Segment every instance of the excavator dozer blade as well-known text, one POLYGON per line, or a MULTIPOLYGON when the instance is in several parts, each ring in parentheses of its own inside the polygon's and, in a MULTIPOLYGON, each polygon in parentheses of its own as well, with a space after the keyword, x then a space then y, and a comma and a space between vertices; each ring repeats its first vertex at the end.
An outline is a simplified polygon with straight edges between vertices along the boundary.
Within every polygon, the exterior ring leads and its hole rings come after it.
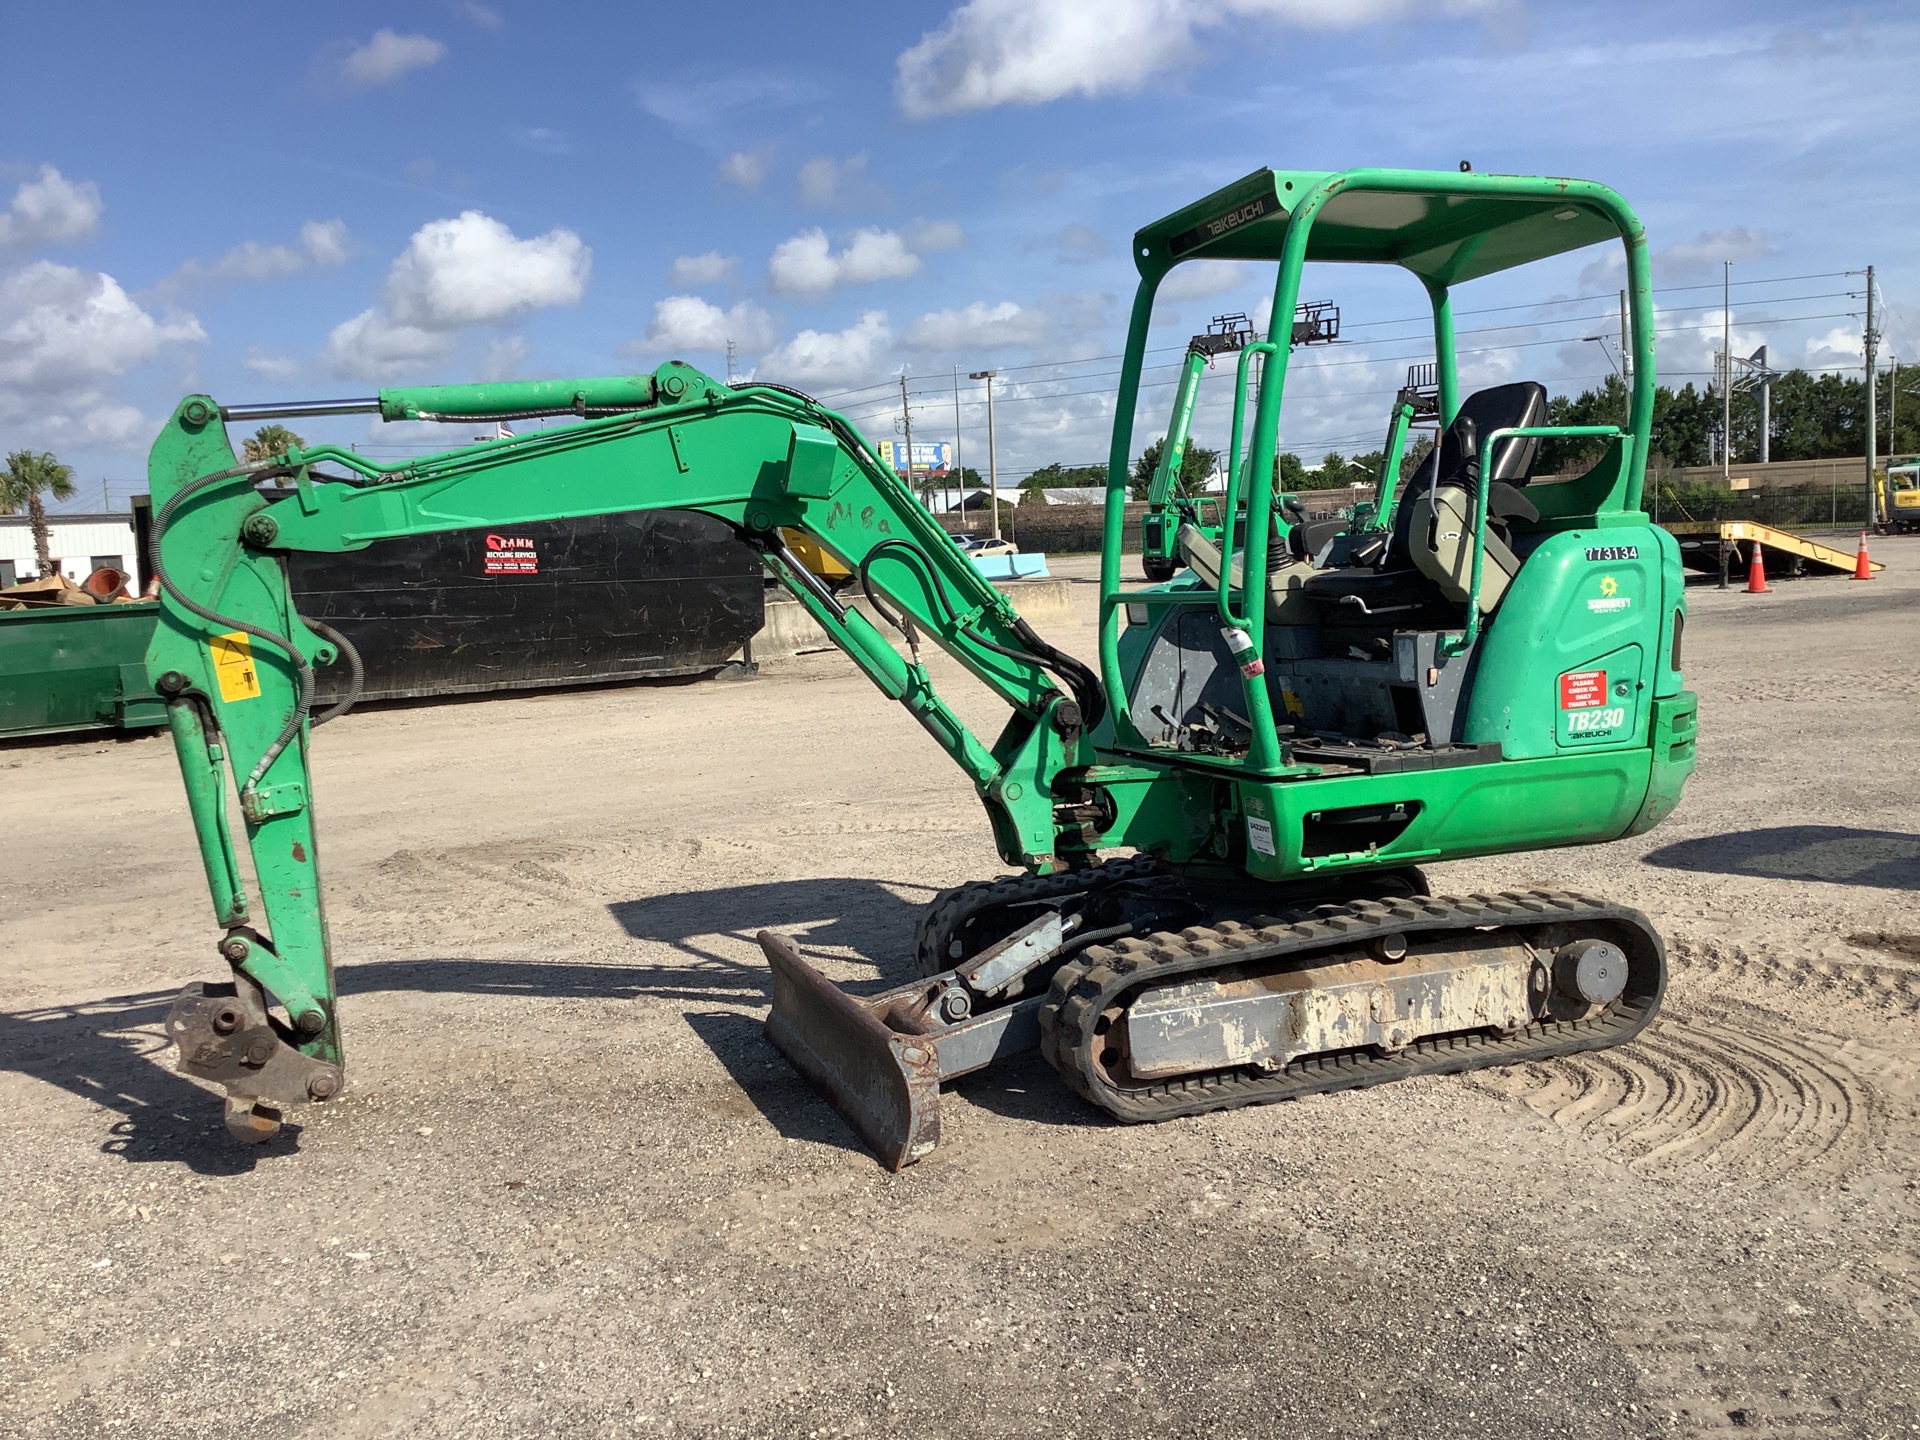
POLYGON ((771 1010, 765 1029, 770 1042, 824 1094, 886 1166, 897 1171, 931 1153, 939 1138, 939 1055, 923 1036, 902 1033, 887 1026, 870 1004, 839 989, 799 956, 784 937, 764 930, 756 936, 771 967, 771 1010))

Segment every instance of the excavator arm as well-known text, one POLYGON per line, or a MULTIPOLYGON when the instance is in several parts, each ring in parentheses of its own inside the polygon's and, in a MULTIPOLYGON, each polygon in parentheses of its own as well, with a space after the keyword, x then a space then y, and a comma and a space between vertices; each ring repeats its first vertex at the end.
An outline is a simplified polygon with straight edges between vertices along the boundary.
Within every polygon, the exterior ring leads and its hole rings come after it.
POLYGON ((1042 874, 1079 862, 1080 827, 1055 821, 1056 782, 1062 770, 1091 759, 1088 732, 1102 721, 1103 695, 1093 674, 1035 634, 845 419, 783 386, 722 384, 677 362, 648 376, 389 390, 368 401, 223 409, 203 395, 183 400, 152 451, 153 551, 163 608, 147 664, 168 713, 231 983, 188 987, 169 1018, 186 1070, 227 1088, 229 1128, 246 1138, 274 1134, 285 1105, 333 1096, 343 1083, 343 1058, 323 902, 309 750, 312 728, 341 711, 313 714, 314 666, 358 663, 343 638, 297 614, 283 559, 290 552, 347 552, 401 536, 659 508, 698 509, 729 524, 883 693, 902 704, 975 783, 1005 861, 1042 874), (566 415, 577 421, 383 467, 335 445, 296 449, 265 463, 241 464, 226 437, 225 420, 359 412, 462 423, 566 415), (939 697, 920 657, 923 639, 941 647, 1007 704, 1010 718, 991 744, 976 736, 939 697), (906 635, 905 658, 862 610, 843 604, 796 561, 780 534, 785 527, 809 534, 853 569, 877 613, 906 635), (231 790, 252 863, 249 886, 231 820, 231 790), (265 480, 291 491, 276 501, 260 490, 265 480))

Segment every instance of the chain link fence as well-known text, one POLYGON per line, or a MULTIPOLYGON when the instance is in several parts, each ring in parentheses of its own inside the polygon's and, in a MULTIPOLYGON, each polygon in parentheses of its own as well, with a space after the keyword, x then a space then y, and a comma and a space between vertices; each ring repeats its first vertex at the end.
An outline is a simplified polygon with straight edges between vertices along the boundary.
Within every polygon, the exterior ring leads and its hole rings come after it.
POLYGON ((1646 490, 1646 506, 1654 522, 1743 520, 1787 530, 1858 530, 1869 524, 1864 483, 1817 485, 1737 491, 1714 485, 1654 480, 1650 477, 1646 490))

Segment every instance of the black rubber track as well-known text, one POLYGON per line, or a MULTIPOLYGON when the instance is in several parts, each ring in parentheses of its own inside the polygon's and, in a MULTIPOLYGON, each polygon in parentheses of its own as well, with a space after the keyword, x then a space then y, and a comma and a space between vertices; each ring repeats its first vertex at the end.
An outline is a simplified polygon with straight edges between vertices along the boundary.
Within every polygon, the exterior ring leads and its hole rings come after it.
POLYGON ((1134 855, 1080 869, 1039 876, 1009 876, 989 881, 972 881, 940 892, 920 916, 915 929, 913 960, 918 975, 930 976, 942 973, 1033 919, 1037 912, 1024 907, 1090 891, 1111 883, 1146 878, 1163 872, 1152 856, 1134 855), (1022 907, 997 925, 990 917, 990 912, 1012 906, 1022 907), (949 944, 957 937, 964 943, 960 956, 952 955, 949 944))
POLYGON ((1368 1086, 1393 1080, 1537 1060, 1621 1044, 1642 1031, 1659 1009, 1666 983, 1666 955, 1660 937, 1638 911, 1574 892, 1537 891, 1360 901, 1321 909, 1296 921, 1256 927, 1232 921, 1090 947, 1061 966, 1039 1011, 1042 1051, 1077 1093, 1123 1121, 1145 1122, 1368 1086), (1619 944, 1630 961, 1627 989, 1600 1015, 1579 1021, 1542 1020, 1511 1036, 1474 1032, 1422 1040, 1392 1055, 1360 1049, 1304 1058, 1270 1074, 1242 1066, 1151 1083, 1111 1074, 1098 1059, 1106 1046, 1101 1018, 1129 1003, 1134 992, 1231 967, 1280 959, 1310 964, 1384 935, 1431 936, 1467 931, 1475 948, 1500 943, 1493 930, 1552 947, 1590 936, 1619 944))

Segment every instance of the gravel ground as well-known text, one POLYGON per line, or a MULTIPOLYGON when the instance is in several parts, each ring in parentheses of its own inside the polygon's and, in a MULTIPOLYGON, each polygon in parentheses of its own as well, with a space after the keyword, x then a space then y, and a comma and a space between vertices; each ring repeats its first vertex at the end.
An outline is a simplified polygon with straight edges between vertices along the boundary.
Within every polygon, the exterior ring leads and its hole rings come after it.
MULTIPOLYGON (((806 658, 742 683, 646 686, 365 712, 323 732, 316 769, 353 1088, 262 1149, 229 1142, 213 1098, 174 1072, 158 1024, 179 985, 220 973, 190 829, 165 738, 0 749, 0 1156, 0 1436, 329 1436, 1208 1437, 1888 1436, 1920 1433, 1920 968, 1920 774, 1906 742, 1919 678, 1920 541, 1889 541, 1881 580, 1781 582, 1769 598, 1696 590, 1685 660, 1702 700, 1700 766, 1679 813, 1654 834, 1607 846, 1432 867, 1436 890, 1572 884, 1642 907, 1671 939, 1676 976, 1663 1018, 1626 1050, 1140 1128, 1108 1125, 1032 1059, 948 1092, 941 1149, 899 1176, 884 1173, 759 1036, 766 975, 751 933, 779 927, 837 979, 901 979, 915 911, 936 888, 1001 871, 961 776, 836 654, 806 658)), ((1090 655, 1091 583, 1059 641, 1090 655)))

